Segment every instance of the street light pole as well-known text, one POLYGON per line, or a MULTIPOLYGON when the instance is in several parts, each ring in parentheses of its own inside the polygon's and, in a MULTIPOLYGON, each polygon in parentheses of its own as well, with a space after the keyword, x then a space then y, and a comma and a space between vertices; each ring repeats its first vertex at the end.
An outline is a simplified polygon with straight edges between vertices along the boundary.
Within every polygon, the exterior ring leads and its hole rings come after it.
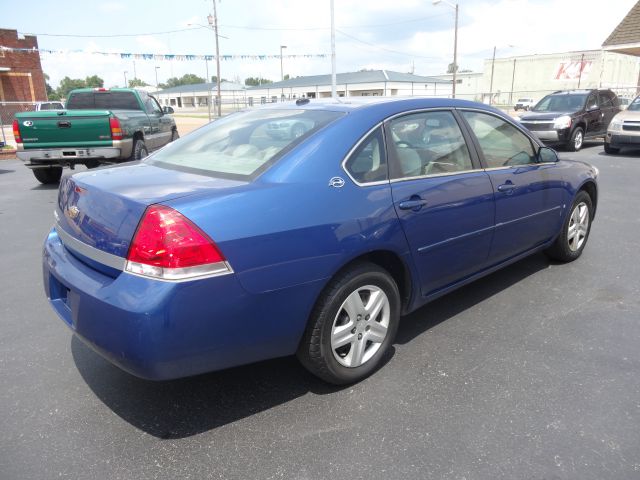
POLYGON ((208 14, 208 22, 210 26, 214 29, 215 37, 216 59, 216 68, 217 76, 216 80, 217 88, 217 113, 218 117, 221 117, 221 93, 220 64, 219 47, 218 32, 217 15, 216 0, 212 0, 213 8, 213 16, 208 14))
POLYGON ((283 68, 283 49, 287 48, 287 46, 285 45, 281 45, 280 48, 280 55, 281 77, 281 81, 285 80, 284 79, 283 68))
POLYGON ((332 72, 332 83, 331 87, 332 97, 334 100, 337 96, 336 87, 336 63, 335 40, 335 30, 334 7, 334 0, 330 0, 331 29, 331 50, 332 72))
POLYGON ((159 90, 158 75, 158 70, 161 67, 155 66, 155 74, 156 86, 156 90, 159 90))
POLYGON ((433 6, 443 2, 451 7, 455 10, 455 16, 454 39, 454 45, 452 81, 453 81, 452 88, 452 98, 456 97, 457 68, 457 54, 458 32, 458 27, 459 7, 458 3, 454 4, 446 0, 432 0, 433 6))
POLYGON ((125 71, 123 72, 124 74, 124 88, 127 88, 127 73, 129 72, 125 71))
POLYGON ((497 46, 494 46, 493 53, 491 70, 490 85, 490 93, 489 104, 492 105, 493 101, 493 86, 494 72, 495 60, 496 50, 497 46))

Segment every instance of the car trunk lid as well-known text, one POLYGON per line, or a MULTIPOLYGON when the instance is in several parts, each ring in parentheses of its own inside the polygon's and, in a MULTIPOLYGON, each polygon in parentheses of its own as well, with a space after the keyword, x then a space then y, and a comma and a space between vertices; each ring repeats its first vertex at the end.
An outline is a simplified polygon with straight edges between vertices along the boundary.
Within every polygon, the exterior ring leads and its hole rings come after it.
MULTIPOLYGON (((246 182, 218 178, 170 170, 143 163, 138 163, 80 173, 70 177, 66 177, 61 181, 56 212, 57 222, 56 228, 64 230, 63 234, 69 235, 81 243, 118 257, 126 257, 133 236, 145 210, 151 204, 162 203, 176 198, 203 192, 209 190, 223 190, 245 185, 246 182)), ((74 245, 66 245, 72 249, 74 245)))

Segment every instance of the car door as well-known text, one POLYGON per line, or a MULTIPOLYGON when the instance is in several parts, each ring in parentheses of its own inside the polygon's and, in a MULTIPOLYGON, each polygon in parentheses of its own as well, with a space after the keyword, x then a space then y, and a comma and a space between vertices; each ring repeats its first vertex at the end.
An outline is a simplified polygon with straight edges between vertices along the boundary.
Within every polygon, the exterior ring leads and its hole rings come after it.
POLYGON ((600 108, 598 100, 598 94, 594 92, 589 95, 586 103, 585 114, 586 127, 585 132, 585 136, 593 136, 602 133, 603 118, 603 114, 600 108))
POLYGON ((390 120, 385 125, 394 206, 409 244, 412 256, 420 276, 422 295, 426 296, 482 269, 486 264, 491 242, 494 219, 494 200, 491 182, 468 147, 466 139, 453 112, 445 110, 431 110, 401 116, 390 120))
POLYGON ((149 98, 153 103, 154 107, 154 114, 158 116, 159 123, 158 128, 158 147, 162 147, 171 141, 173 132, 174 121, 171 117, 163 113, 162 108, 156 98, 150 95, 149 94, 149 98))
POLYGON ((602 91, 598 93, 599 103, 601 114, 602 119, 601 124, 601 133, 605 134, 609 124, 613 118, 620 110, 618 106, 617 98, 613 92, 607 91, 602 91))
POLYGON ((140 96, 143 103, 144 111, 147 116, 147 120, 148 124, 145 128, 145 142, 150 151, 160 147, 160 117, 161 109, 158 113, 154 100, 150 96, 143 92, 140 92, 140 96))
POLYGON ((539 161, 537 145, 524 133, 511 123, 493 113, 467 110, 461 113, 474 137, 476 148, 492 184, 495 198, 495 230, 490 255, 492 263, 497 263, 525 252, 552 239, 559 232, 562 210, 562 179, 560 169, 556 161, 546 162, 539 161))

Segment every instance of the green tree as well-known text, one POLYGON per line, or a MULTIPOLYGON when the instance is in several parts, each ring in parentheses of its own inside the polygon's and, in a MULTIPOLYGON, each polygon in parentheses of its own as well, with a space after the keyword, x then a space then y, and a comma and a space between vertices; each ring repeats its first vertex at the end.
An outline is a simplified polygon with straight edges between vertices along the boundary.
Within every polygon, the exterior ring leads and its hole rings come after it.
MULTIPOLYGON (((213 83, 217 83, 217 76, 213 75, 211 78, 211 82, 213 83)), ((221 78, 221 82, 227 82, 228 80, 224 78, 221 78)))
POLYGON ((288 80, 290 79, 290 75, 289 74, 285 74, 283 78, 283 80, 288 80))
POLYGON ((82 79, 72 79, 66 76, 60 81, 60 84, 57 90, 57 94, 59 95, 59 98, 67 98, 70 91, 79 88, 84 88, 86 85, 86 81, 82 79))
POLYGON ((258 86, 260 85, 273 83, 273 81, 271 80, 260 77, 249 77, 244 80, 245 85, 250 86, 258 86))
POLYGON ((50 100, 59 100, 60 98, 58 92, 51 87, 50 83, 50 79, 49 75, 45 73, 44 75, 45 81, 45 86, 47 97, 50 100))
POLYGON ((104 80, 96 75, 92 75, 94 76, 87 76, 85 80, 85 86, 91 88, 100 88, 104 87, 104 80))
POLYGON ((148 86, 148 84, 142 80, 137 78, 133 78, 128 81, 128 87, 131 88, 148 86))

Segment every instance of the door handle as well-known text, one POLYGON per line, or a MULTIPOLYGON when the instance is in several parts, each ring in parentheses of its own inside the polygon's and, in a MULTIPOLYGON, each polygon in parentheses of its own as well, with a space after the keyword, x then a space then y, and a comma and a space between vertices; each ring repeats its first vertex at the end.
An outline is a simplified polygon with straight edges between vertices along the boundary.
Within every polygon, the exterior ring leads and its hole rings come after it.
POLYGON ((497 188, 498 191, 504 193, 508 193, 506 194, 512 193, 516 186, 510 181, 507 181, 507 183, 499 185, 497 188))
POLYGON ((427 201, 420 198, 420 197, 416 195, 407 200, 403 201, 399 203, 398 207, 403 210, 419 211, 422 207, 427 205, 427 201))

